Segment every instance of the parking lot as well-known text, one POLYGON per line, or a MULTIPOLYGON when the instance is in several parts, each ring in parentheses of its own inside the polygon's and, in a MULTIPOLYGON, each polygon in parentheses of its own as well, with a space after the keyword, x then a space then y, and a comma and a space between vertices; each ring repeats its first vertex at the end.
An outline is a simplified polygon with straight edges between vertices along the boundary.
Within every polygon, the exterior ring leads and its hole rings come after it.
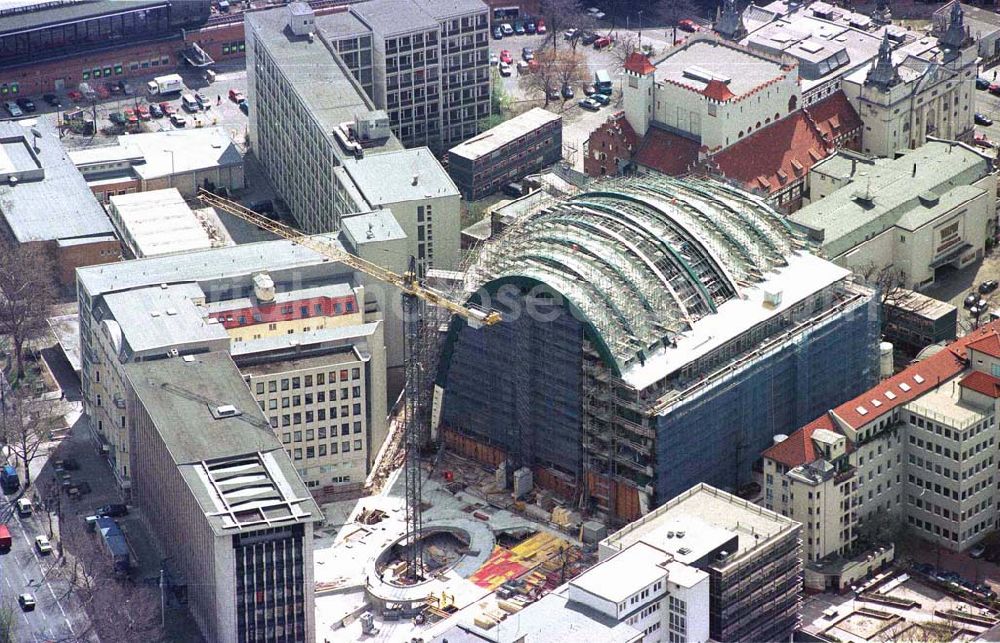
MULTIPOLYGON (((238 146, 244 147, 248 122, 247 116, 228 96, 230 89, 246 94, 246 75, 242 64, 216 65, 216 79, 210 83, 203 78, 201 70, 191 69, 181 72, 184 83, 184 91, 164 97, 147 93, 146 84, 158 74, 128 79, 132 94, 111 94, 109 89, 103 86, 96 100, 75 102, 69 96, 69 90, 57 94, 61 107, 52 107, 40 96, 30 96, 38 111, 23 116, 47 119, 56 126, 64 125, 62 143, 68 150, 113 144, 117 136, 128 132, 133 133, 167 131, 180 128, 167 115, 156 118, 149 116, 131 126, 116 125, 111 119, 112 114, 148 112, 151 105, 167 104, 170 110, 186 116, 186 127, 223 126, 238 146), (90 135, 78 134, 69 124, 69 116, 83 111, 94 118, 96 132, 90 135), (199 93, 205 98, 207 109, 191 112, 181 106, 181 95, 199 93)), ((3 117, 9 117, 8 112, 2 111, 3 117)))

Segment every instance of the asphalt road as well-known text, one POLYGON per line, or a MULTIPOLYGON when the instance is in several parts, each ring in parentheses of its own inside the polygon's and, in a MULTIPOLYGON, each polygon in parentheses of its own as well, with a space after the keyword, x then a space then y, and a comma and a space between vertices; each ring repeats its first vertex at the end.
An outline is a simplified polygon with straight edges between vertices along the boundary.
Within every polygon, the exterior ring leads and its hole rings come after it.
POLYGON ((0 602, 13 608, 18 616, 16 640, 37 642, 50 641, 97 641, 96 637, 89 633, 89 621, 73 596, 65 597, 69 582, 57 577, 56 570, 58 563, 56 552, 41 557, 34 546, 34 536, 47 533, 47 524, 41 515, 22 519, 15 515, 7 523, 13 539, 13 545, 10 552, 0 557, 0 602), (36 610, 23 613, 17 602, 17 596, 23 593, 31 593, 37 602, 36 610))

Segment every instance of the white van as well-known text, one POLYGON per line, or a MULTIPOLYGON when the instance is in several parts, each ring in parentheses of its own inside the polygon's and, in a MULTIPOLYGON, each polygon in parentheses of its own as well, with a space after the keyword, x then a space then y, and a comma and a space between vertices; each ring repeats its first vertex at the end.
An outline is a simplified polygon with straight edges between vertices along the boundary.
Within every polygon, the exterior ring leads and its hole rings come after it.
POLYGON ((30 499, 22 497, 17 502, 17 509, 18 515, 22 517, 26 517, 31 516, 33 511, 33 507, 30 499))
POLYGON ((200 110, 200 106, 195 97, 192 94, 184 93, 181 98, 183 108, 189 112, 197 112, 200 110))

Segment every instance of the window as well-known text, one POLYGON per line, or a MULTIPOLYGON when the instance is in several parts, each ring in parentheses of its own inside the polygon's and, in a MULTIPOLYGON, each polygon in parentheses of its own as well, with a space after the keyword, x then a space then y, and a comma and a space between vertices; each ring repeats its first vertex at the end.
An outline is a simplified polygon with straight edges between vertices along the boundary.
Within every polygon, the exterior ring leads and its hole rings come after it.
POLYGON ((360 433, 362 428, 361 423, 360 421, 355 421, 353 424, 353 429, 354 433, 360 433))
POLYGON ((354 449, 357 450, 361 450, 362 448, 362 444, 361 440, 355 440, 354 443, 354 449))
POLYGON ((343 453, 351 452, 350 451, 350 441, 342 441, 341 444, 341 449, 343 453))
POLYGON ((263 394, 264 392, 264 383, 259 381, 256 385, 256 390, 257 394, 263 394))

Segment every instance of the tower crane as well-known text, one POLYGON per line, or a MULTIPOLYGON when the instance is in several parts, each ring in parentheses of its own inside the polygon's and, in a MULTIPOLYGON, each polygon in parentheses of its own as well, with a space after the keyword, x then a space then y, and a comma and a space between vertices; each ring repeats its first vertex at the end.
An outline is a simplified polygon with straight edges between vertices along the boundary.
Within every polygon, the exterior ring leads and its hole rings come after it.
POLYGON ((420 473, 420 445, 424 433, 422 425, 426 414, 420 406, 420 371, 418 358, 421 339, 421 320, 418 302, 425 302, 442 308, 462 318, 473 328, 496 325, 502 318, 498 311, 484 309, 453 300, 447 295, 423 284, 417 277, 414 257, 410 257, 408 269, 404 274, 399 274, 349 253, 339 246, 321 237, 315 237, 269 218, 233 201, 200 188, 198 198, 205 204, 226 212, 271 233, 340 263, 381 282, 395 286, 401 290, 404 330, 404 349, 403 354, 405 375, 404 396, 404 476, 407 537, 410 546, 406 551, 407 575, 413 579, 419 578, 422 565, 420 541, 422 526, 421 508, 422 484, 420 473))

